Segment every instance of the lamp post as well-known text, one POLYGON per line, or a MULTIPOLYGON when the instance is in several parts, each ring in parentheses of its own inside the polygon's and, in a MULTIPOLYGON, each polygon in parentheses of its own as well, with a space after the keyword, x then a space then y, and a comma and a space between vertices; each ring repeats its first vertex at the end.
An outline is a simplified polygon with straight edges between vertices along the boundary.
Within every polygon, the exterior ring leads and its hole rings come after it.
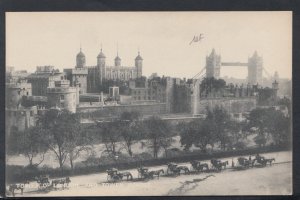
MULTIPOLYGON (((233 156, 232 159, 232 169, 235 165, 233 160, 233 156)), ((233 151, 235 151, 235 147, 233 147, 233 151)))
POLYGON ((118 157, 120 156, 116 155, 115 154, 115 158, 117 167, 116 167, 119 171, 118 167, 119 169, 118 162, 118 157))

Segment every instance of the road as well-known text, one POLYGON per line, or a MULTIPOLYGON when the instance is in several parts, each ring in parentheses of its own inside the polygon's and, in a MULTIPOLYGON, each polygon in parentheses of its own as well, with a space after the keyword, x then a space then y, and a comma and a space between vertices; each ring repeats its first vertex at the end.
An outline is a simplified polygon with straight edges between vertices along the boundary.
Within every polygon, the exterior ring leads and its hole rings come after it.
MULTIPOLYGON (((117 183, 105 183, 107 177, 106 173, 102 173, 70 177, 71 181, 69 187, 64 189, 61 187, 47 191, 38 191, 36 187, 36 183, 31 183, 25 188, 23 196, 74 196, 78 195, 83 196, 120 196, 125 195, 136 196, 134 195, 143 196, 178 195, 271 195, 285 195, 292 194, 292 152, 281 152, 262 154, 267 158, 275 157, 276 164, 262 168, 255 167, 250 169, 237 171, 232 169, 227 169, 221 172, 203 173, 197 174, 181 175, 177 177, 164 177, 156 178, 152 180, 135 182, 125 181, 117 183)), ((157 166, 149 168, 152 170, 162 168, 166 171, 166 166, 157 166)), ((138 174, 136 169, 129 170, 136 179, 138 174)), ((232 159, 236 162, 236 158, 224 158, 221 160, 228 160, 230 164, 232 159)), ((180 163, 180 165, 185 165, 190 168, 190 163, 180 163)), ((16 196, 22 196, 17 190, 16 196)), ((210 161, 203 161, 208 163, 210 161)))

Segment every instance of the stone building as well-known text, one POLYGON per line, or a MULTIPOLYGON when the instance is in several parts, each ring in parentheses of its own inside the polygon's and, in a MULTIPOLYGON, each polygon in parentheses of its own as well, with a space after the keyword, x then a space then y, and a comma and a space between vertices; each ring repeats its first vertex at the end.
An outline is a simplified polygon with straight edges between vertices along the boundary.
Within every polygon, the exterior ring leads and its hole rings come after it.
POLYGON ((54 87, 55 80, 56 81, 61 80, 65 78, 65 74, 61 72, 58 71, 60 70, 55 70, 53 66, 38 66, 35 73, 30 74, 27 78, 29 83, 31 83, 32 87, 32 95, 37 96, 46 96, 46 92, 48 87, 54 87))
POLYGON ((135 87, 134 84, 131 84, 130 93, 131 97, 132 95, 132 100, 138 102, 146 102, 148 101, 160 103, 166 103, 166 112, 172 112, 173 110, 174 98, 174 89, 175 79, 174 79, 170 77, 154 77, 153 79, 145 80, 145 87, 135 87))
POLYGON ((56 107, 63 109, 65 109, 73 113, 76 113, 76 109, 78 104, 79 104, 79 87, 77 82, 75 87, 71 87, 70 85, 70 81, 65 79, 57 81, 55 81, 54 87, 48 87, 46 93, 48 101, 48 106, 49 108, 56 107))

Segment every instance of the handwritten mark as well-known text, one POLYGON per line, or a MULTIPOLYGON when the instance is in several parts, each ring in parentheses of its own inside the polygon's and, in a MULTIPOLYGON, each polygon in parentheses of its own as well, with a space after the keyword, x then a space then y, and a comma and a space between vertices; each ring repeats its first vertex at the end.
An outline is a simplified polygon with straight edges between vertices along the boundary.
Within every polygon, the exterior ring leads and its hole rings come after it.
POLYGON ((200 33, 202 34, 199 34, 199 36, 194 36, 191 42, 189 43, 190 45, 194 42, 199 42, 204 38, 204 34, 200 33))

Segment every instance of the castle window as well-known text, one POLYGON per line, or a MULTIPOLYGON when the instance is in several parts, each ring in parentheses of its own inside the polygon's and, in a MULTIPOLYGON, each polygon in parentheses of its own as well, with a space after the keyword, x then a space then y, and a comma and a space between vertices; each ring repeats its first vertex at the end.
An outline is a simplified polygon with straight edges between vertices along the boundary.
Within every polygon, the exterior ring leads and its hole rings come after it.
POLYGON ((64 100, 64 95, 60 95, 60 100, 64 100))
POLYGON ((64 103, 61 103, 61 107, 64 107, 64 103))
POLYGON ((140 100, 141 99, 139 95, 138 100, 140 100))

